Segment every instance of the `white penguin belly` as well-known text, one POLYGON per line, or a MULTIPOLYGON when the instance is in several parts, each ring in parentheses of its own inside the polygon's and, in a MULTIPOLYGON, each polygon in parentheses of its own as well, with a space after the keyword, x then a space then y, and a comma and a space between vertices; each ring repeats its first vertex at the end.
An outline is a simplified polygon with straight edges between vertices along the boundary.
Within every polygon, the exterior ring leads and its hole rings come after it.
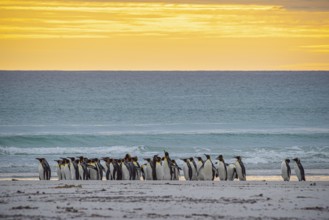
POLYGON ((239 162, 237 161, 236 160, 235 165, 237 174, 240 181, 242 181, 246 180, 246 179, 242 171, 242 169, 239 162))
POLYGON ((219 177, 219 178, 221 181, 225 181, 227 178, 227 170, 225 168, 226 165, 221 161, 219 161, 217 170, 219 177))
POLYGON ((210 161, 208 159, 205 163, 203 168, 202 169, 202 173, 204 177, 204 180, 212 180, 213 173, 212 172, 212 165, 210 161))
POLYGON ((163 178, 161 179, 166 180, 171 180, 171 171, 167 161, 164 161, 162 168, 163 166, 163 178))
POLYGON ((128 169, 126 165, 123 165, 122 168, 122 180, 129 180, 130 178, 129 170, 128 169))
POLYGON ((227 166, 227 174, 228 178, 226 178, 230 181, 233 181, 235 177, 234 178, 235 174, 235 165, 233 164, 231 164, 227 166))
POLYGON ((156 166, 156 172, 157 180, 162 180, 163 178, 163 169, 162 165, 158 164, 156 166))
POLYGON ((149 163, 148 165, 147 163, 145 176, 146 180, 153 180, 152 171, 152 169, 149 163))
POLYGON ((301 174, 300 169, 299 169, 297 164, 295 164, 294 171, 295 169, 295 173, 299 181, 301 181, 302 177, 301 174))
POLYGON ((41 180, 45 180, 45 173, 44 169, 40 163, 38 167, 39 175, 39 179, 41 180))
POLYGON ((69 168, 68 165, 65 165, 64 169, 65 177, 66 180, 71 180, 71 173, 69 168))
POLYGON ((289 181, 290 179, 288 172, 287 165, 286 167, 286 163, 284 160, 281 165, 281 175, 284 181, 289 181))

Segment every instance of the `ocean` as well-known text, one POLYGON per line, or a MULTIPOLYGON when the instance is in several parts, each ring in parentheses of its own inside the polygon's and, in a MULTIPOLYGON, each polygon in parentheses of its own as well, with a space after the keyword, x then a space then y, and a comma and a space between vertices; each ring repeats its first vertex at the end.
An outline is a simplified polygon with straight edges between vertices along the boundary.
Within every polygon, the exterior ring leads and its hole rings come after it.
POLYGON ((162 155, 164 150, 169 151, 171 157, 181 162, 179 158, 209 154, 214 158, 221 153, 227 162, 234 162, 233 156, 241 155, 248 173, 270 175, 279 174, 281 161, 286 158, 300 157, 306 172, 312 174, 329 174, 329 72, 317 71, 285 71, 281 72, 271 71, 128 71, 0 71, 0 176, 13 176, 18 175, 37 176, 38 157, 46 157, 55 172, 55 158, 71 156, 101 157, 106 156, 117 158, 123 157, 127 153, 138 156, 142 163, 144 157, 150 157, 156 154, 162 155))

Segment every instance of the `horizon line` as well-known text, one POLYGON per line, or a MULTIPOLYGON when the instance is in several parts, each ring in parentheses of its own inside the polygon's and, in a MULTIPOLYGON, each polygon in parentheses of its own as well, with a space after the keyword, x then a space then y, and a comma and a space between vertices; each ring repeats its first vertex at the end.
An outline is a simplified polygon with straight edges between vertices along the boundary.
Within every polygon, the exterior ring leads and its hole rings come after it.
POLYGON ((327 70, 316 70, 318 69, 310 70, 274 70, 276 69, 270 70, 207 70, 203 69, 197 70, 177 70, 173 69, 163 70, 145 70, 141 69, 135 70, 110 70, 112 69, 106 70, 102 70, 92 69, 84 70, 80 69, 75 70, 55 69, 22 69, 12 70, 0 69, 0 72, 4 72, 23 71, 37 71, 58 72, 80 72, 84 71, 89 72, 95 71, 100 72, 252 72, 303 72, 307 71, 312 72, 322 72, 329 71, 329 69, 327 70))

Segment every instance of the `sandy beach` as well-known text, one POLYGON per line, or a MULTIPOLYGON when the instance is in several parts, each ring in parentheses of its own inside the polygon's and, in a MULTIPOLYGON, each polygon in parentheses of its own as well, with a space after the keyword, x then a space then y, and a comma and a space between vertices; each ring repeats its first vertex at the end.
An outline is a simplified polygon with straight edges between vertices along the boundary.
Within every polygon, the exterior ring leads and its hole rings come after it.
POLYGON ((271 181, 223 182, 149 181, 0 181, 0 219, 103 219, 107 218, 118 219, 328 219, 329 213, 329 181, 285 182, 271 181))

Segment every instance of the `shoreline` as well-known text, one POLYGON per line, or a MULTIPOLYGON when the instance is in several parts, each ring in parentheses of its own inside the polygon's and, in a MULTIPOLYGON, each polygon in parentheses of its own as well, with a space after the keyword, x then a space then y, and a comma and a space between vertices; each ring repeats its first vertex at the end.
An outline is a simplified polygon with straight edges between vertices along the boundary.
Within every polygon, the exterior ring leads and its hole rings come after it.
MULTIPOLYGON (((252 176, 247 176, 247 181, 245 182, 252 181, 260 181, 264 182, 265 181, 284 182, 281 176, 277 175, 250 175, 252 176)), ((0 176, 0 181, 39 181, 38 176, 30 176, 26 177, 22 176, 18 176, 12 175, 14 176, 8 176, 6 177, 0 176)), ((310 175, 306 176, 306 182, 317 181, 329 181, 329 175, 310 175)), ((74 182, 78 183, 83 180, 61 180, 59 181, 55 175, 54 177, 52 177, 50 181, 57 181, 61 182, 74 181, 74 182)), ((174 180, 169 182, 179 182, 183 181, 186 182, 184 176, 180 176, 179 180, 174 180)), ((229 181, 220 181, 218 177, 212 182, 239 182, 239 180, 229 181)), ((295 176, 291 176, 290 181, 291 182, 298 182, 297 177, 295 176)), ((104 176, 102 180, 102 181, 117 182, 119 182, 116 180, 106 180, 104 176)), ((150 182, 149 180, 145 181, 146 180, 141 180, 136 182, 150 182)), ((135 182, 137 181, 127 180, 123 182, 135 182)), ((186 181, 189 182, 205 182, 203 181, 186 181)))
POLYGON ((106 219, 110 218, 117 219, 327 219, 329 211, 329 181, 305 182, 283 182, 272 181, 268 182, 256 181, 238 182, 240 181, 226 182, 198 181, 72 181, 0 181, 0 219, 106 219))

